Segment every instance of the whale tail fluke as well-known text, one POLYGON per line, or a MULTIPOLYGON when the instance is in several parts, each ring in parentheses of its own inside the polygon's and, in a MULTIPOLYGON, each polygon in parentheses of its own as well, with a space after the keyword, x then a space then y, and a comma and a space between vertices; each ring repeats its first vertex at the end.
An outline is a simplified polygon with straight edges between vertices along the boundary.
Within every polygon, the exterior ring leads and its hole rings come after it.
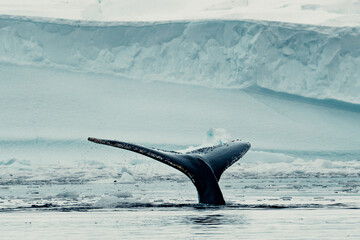
POLYGON ((199 202, 205 204, 221 205, 225 204, 218 182, 223 172, 234 163, 240 159, 250 148, 250 144, 239 141, 238 140, 211 147, 203 148, 188 152, 184 154, 178 152, 162 150, 125 142, 93 138, 89 137, 88 140, 99 144, 108 145, 114 147, 120 148, 138 153, 147 156, 170 166, 184 173, 194 184, 198 192, 199 198, 199 202))

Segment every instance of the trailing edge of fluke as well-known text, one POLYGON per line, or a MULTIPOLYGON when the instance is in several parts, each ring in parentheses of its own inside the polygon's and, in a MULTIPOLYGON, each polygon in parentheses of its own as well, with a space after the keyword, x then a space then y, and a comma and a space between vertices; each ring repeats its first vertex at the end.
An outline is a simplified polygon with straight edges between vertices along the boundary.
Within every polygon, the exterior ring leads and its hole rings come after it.
POLYGON ((240 159, 249 149, 251 147, 250 143, 237 140, 219 145, 197 149, 193 151, 182 153, 151 148, 125 142, 110 140, 100 139, 89 137, 88 140, 95 143, 107 145, 131 151, 147 156, 170 166, 180 171, 190 178, 198 191, 199 203, 215 205, 224 205, 225 203, 223 196, 218 183, 223 172, 234 163, 240 159))

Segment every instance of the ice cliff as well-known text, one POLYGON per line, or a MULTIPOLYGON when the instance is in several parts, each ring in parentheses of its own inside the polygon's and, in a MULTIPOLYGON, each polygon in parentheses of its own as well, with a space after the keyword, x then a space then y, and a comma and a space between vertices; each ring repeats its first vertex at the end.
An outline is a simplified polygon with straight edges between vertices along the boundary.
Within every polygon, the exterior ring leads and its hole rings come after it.
POLYGON ((103 73, 140 79, 192 84, 220 88, 245 88, 251 86, 257 86, 275 91, 289 93, 312 98, 331 99, 360 104, 360 27, 344 27, 340 28, 271 22, 247 21, 231 21, 217 20, 211 21, 132 23, 111 22, 106 23, 3 16, 0 19, 0 61, 4 64, 9 63, 23 65, 43 66, 85 72, 103 73))

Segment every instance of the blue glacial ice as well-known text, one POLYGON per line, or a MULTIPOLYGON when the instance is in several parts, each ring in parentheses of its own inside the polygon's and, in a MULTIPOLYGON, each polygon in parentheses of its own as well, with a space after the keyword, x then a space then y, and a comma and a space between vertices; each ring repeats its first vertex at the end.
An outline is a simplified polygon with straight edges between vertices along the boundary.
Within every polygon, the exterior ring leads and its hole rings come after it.
POLYGON ((220 88, 244 88, 252 86, 319 99, 331 99, 360 104, 359 90, 360 66, 360 27, 330 27, 271 22, 247 21, 229 21, 165 22, 121 23, 87 22, 64 20, 2 16, 0 20, 0 62, 40 66, 94 73, 103 73, 130 78, 182 83, 220 88))

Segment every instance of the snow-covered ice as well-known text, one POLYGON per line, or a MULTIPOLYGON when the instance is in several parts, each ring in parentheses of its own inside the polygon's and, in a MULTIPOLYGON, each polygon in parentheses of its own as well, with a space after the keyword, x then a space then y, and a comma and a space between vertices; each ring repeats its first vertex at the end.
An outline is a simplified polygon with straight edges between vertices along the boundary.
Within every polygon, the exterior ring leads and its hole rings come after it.
POLYGON ((115 76, 147 80, 172 82, 220 88, 244 88, 252 86, 318 99, 332 99, 359 104, 360 100, 359 94, 360 60, 360 27, 336 27, 312 26, 252 21, 215 21, 148 23, 116 23, 84 22, 25 18, 2 16, 0 20, 2 28, 0 30, 0 62, 54 68, 58 69, 96 73, 103 73, 115 76))
POLYGON ((30 2, 26 0, 2 0, 0 3, 0 14, 54 18, 60 18, 78 20, 119 21, 131 21, 135 22, 144 21, 169 21, 222 19, 239 20, 247 19, 298 23, 318 25, 337 26, 356 26, 360 24, 360 2, 356 0, 274 0, 270 1, 264 0, 199 0, 195 1, 187 0, 155 0, 151 1, 145 0, 70 0, 54 0, 50 1, 46 0, 34 0, 30 2))

